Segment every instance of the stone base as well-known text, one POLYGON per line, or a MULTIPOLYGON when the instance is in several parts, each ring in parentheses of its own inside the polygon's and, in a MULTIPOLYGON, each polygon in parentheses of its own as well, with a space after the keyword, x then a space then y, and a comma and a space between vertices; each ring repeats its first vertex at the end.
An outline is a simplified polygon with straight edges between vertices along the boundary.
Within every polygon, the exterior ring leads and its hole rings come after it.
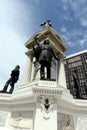
POLYGON ((15 90, 13 94, 6 94, 0 93, 0 106, 1 116, 0 114, 2 124, 1 122, 0 128, 3 130, 45 130, 54 130, 87 130, 87 100, 81 100, 73 99, 73 98, 69 91, 58 84, 57 82, 53 81, 42 81, 38 80, 40 81, 35 81, 28 84, 18 86, 15 90), (48 103, 47 101, 48 99, 48 103))

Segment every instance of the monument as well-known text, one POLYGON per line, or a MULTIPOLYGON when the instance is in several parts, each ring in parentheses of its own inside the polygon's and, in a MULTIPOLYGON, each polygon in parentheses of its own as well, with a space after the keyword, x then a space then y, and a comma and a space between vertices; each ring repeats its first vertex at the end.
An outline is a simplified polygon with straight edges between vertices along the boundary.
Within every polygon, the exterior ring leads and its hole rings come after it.
POLYGON ((23 76, 20 85, 16 87, 12 94, 6 94, 0 93, 0 112, 4 112, 5 118, 2 115, 3 123, 3 128, 11 130, 87 130, 87 115, 86 117, 87 109, 87 102, 86 100, 82 100, 74 99, 70 93, 66 86, 66 82, 64 66, 63 60, 65 56, 64 52, 67 48, 61 37, 52 27, 51 22, 48 20, 40 24, 43 28, 35 33, 25 44, 27 48, 27 52, 25 54, 28 56, 27 61, 25 67, 23 76), (44 63, 45 63, 43 67, 44 70, 41 69, 42 65, 39 60, 40 56, 42 53, 42 51, 46 54, 44 58, 44 63), (47 66, 46 56, 48 55, 48 52, 50 56, 51 54, 50 61, 50 66, 49 64, 50 70, 47 66), (45 44, 46 46, 44 49, 44 41, 49 42, 49 44, 45 44), (43 50, 38 50, 40 45, 40 48, 43 50), (38 41, 39 39, 39 43, 35 43, 38 41))

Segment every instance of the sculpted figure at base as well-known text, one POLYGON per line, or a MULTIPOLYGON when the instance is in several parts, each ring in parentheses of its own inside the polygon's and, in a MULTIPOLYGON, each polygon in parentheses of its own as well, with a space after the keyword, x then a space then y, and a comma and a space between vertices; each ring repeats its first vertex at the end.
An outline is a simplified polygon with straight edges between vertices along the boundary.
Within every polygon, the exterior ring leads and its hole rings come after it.
POLYGON ((76 90, 76 98, 81 98, 80 93, 81 93, 79 83, 78 73, 77 70, 74 70, 73 77, 74 83, 74 87, 76 90))
POLYGON ((9 93, 12 93, 14 89, 14 85, 17 81, 19 79, 19 75, 20 71, 19 72, 20 66, 18 64, 13 71, 12 69, 10 76, 12 76, 10 78, 6 83, 2 91, 2 92, 6 93, 7 91, 8 85, 12 86, 11 87, 9 93))
POLYGON ((54 57, 57 61, 58 59, 54 53, 51 47, 48 39, 44 40, 44 41, 41 46, 40 43, 38 39, 39 38, 35 38, 36 43, 38 46, 36 50, 34 46, 33 49, 35 58, 36 56, 36 62, 37 60, 40 64, 41 65, 40 70, 40 78, 43 79, 48 78, 46 79, 51 79, 51 65, 52 57, 54 57), (47 77, 45 77, 45 67, 47 70, 47 77))
POLYGON ((45 100, 44 106, 46 110, 48 110, 50 106, 49 99, 48 98, 46 99, 45 100))

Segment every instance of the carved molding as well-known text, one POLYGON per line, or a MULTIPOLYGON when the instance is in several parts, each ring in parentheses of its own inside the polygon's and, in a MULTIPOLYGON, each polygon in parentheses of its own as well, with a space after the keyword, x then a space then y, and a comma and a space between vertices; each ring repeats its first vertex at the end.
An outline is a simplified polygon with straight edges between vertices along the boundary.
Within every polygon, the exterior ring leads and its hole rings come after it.
POLYGON ((38 87, 34 88, 33 89, 33 93, 37 95, 41 95, 52 96, 61 96, 62 91, 54 88, 55 89, 51 89, 47 88, 48 89, 39 87, 37 88, 38 87))
POLYGON ((72 116, 70 115, 64 114, 63 121, 63 130, 73 130, 74 128, 74 121, 72 116))
POLYGON ((46 96, 41 96, 40 98, 41 110, 43 113, 43 118, 48 119, 50 118, 51 113, 53 110, 53 106, 55 101, 53 100, 55 100, 54 97, 46 96))

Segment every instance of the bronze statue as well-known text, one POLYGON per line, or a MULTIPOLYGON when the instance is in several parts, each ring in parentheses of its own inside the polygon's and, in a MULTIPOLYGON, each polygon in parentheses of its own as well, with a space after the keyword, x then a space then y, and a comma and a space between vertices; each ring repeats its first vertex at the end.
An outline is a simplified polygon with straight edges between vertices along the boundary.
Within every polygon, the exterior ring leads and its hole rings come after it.
POLYGON ((12 69, 12 71, 10 75, 11 77, 10 78, 6 83, 2 91, 2 92, 6 93, 7 91, 8 85, 12 86, 11 87, 9 93, 12 93, 14 89, 14 85, 17 81, 19 79, 19 75, 20 71, 19 73, 20 66, 18 64, 13 71, 12 69))
POLYGON ((46 110, 48 110, 50 106, 49 99, 45 99, 44 108, 45 106, 46 110))
POLYGON ((51 21, 49 20, 47 20, 42 23, 41 24, 42 27, 44 28, 45 27, 49 27, 47 26, 52 27, 51 21))
POLYGON ((86 90, 85 91, 85 86, 82 86, 81 89, 81 96, 83 99, 87 99, 86 90))
POLYGON ((39 38, 35 38, 36 44, 38 45, 38 49, 35 49, 33 46, 34 55, 36 58, 36 62, 37 60, 40 64, 41 65, 40 70, 40 77, 41 79, 45 79, 45 72, 44 71, 46 70, 44 70, 46 66, 47 72, 47 79, 50 79, 51 77, 51 65, 52 57, 54 57, 57 61, 58 59, 54 53, 49 43, 49 39, 48 41, 47 39, 43 41, 45 42, 41 45, 38 43, 40 43, 38 39, 39 38))

